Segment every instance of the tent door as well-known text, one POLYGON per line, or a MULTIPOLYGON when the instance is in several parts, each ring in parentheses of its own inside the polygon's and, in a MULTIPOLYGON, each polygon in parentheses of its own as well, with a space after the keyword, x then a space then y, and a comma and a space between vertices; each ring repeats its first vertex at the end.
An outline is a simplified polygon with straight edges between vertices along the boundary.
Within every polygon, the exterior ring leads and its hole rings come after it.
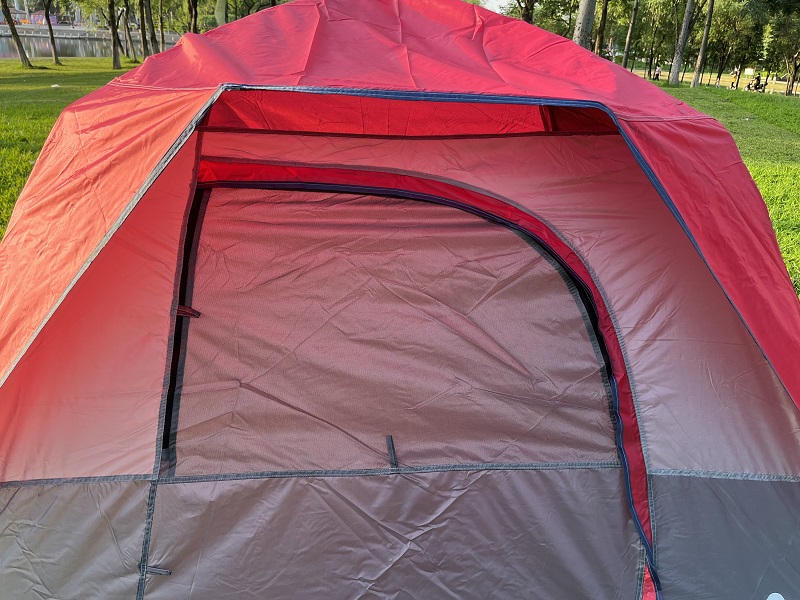
POLYGON ((171 577, 148 577, 147 598, 203 598, 283 596, 510 597, 637 598, 642 566, 640 544, 625 504, 624 478, 617 456, 602 346, 595 332, 592 312, 569 273, 531 237, 457 208, 403 198, 335 191, 219 187, 205 191, 198 205, 180 302, 201 313, 199 318, 181 318, 169 441, 156 499, 149 564, 171 570, 171 577))

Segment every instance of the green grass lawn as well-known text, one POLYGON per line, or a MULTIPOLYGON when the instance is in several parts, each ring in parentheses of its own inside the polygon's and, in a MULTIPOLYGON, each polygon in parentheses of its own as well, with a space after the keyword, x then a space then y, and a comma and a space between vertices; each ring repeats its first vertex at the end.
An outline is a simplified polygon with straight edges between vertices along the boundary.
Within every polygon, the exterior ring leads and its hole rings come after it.
POLYGON ((49 132, 61 111, 69 104, 108 82, 133 65, 126 63, 124 71, 112 71, 110 59, 95 59, 65 58, 63 67, 54 67, 50 59, 40 59, 32 61, 38 68, 31 70, 22 69, 18 61, 0 58, 0 166, 0 238, 4 232, 14 204, 27 178, 49 132))
MULTIPOLYGON (((767 203, 780 246, 796 289, 800 295, 800 99, 713 88, 665 88, 667 91, 696 108, 720 120, 733 134, 743 157, 767 203)), ((55 67, 46 59, 40 59, 34 63, 40 68, 25 71, 14 60, 0 60, 0 166, 0 236, 4 232, 14 204, 50 129, 61 110, 69 104, 119 75, 122 71, 111 71, 111 59, 64 59, 65 67, 55 67)), ((135 65, 124 63, 126 69, 135 65)))
POLYGON ((721 89, 680 87, 664 89, 697 109, 714 117, 727 127, 735 139, 744 160, 765 199, 781 249, 796 291, 800 294, 800 98, 721 89))

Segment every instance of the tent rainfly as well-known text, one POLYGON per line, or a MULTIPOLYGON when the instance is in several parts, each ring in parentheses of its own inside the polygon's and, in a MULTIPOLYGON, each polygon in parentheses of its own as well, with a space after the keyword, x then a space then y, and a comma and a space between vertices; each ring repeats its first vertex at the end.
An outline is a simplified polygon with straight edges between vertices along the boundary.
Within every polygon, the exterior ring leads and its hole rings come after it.
POLYGON ((762 199, 725 128, 636 76, 556 35, 456 0, 296 0, 200 35, 193 35, 67 108, 56 123, 16 207, 0 252, 0 596, 11 599, 252 600, 267 598, 494 598, 663 600, 800 599, 800 311, 762 199))

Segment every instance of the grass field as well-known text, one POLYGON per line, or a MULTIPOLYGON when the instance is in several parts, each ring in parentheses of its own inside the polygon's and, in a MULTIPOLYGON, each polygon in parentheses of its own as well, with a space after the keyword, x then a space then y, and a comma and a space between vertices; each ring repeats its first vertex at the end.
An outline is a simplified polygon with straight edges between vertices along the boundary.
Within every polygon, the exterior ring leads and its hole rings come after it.
MULTIPOLYGON (((49 59, 33 60, 35 65, 42 68, 23 70, 18 61, 0 58, 0 166, 0 238, 4 232, 14 204, 25 182, 47 136, 59 114, 67 105, 108 82, 122 72, 111 70, 111 59, 63 59, 64 67, 54 67, 49 59)), ((126 62, 126 67, 133 66, 126 62)))
MULTIPOLYGON (((682 87, 664 89, 697 109, 719 119, 732 133, 749 168, 767 203, 780 245, 796 290, 800 293, 800 99, 712 88, 693 89, 682 87)), ((52 125, 63 107, 121 74, 110 69, 110 59, 64 59, 65 67, 54 67, 43 59, 34 63, 42 68, 24 71, 15 60, 0 60, 0 166, 0 236, 4 232, 14 204, 52 125)), ((135 66, 125 62, 126 69, 135 66)))
POLYGON ((796 291, 800 294, 800 98, 709 88, 694 89, 682 87, 665 89, 695 108, 716 118, 727 127, 735 139, 742 155, 767 204, 780 246, 796 291))

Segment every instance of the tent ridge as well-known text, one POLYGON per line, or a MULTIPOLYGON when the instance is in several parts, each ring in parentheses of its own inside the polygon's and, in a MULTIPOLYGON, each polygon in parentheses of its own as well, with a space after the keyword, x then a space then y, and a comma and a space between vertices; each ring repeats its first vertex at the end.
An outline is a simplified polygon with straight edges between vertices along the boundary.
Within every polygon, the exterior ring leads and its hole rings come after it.
POLYGON ((107 86, 119 87, 124 88, 146 90, 169 91, 183 91, 192 92, 216 90, 221 86, 208 86, 186 87, 158 86, 134 83, 123 81, 119 78, 116 78, 108 83, 107 86))

